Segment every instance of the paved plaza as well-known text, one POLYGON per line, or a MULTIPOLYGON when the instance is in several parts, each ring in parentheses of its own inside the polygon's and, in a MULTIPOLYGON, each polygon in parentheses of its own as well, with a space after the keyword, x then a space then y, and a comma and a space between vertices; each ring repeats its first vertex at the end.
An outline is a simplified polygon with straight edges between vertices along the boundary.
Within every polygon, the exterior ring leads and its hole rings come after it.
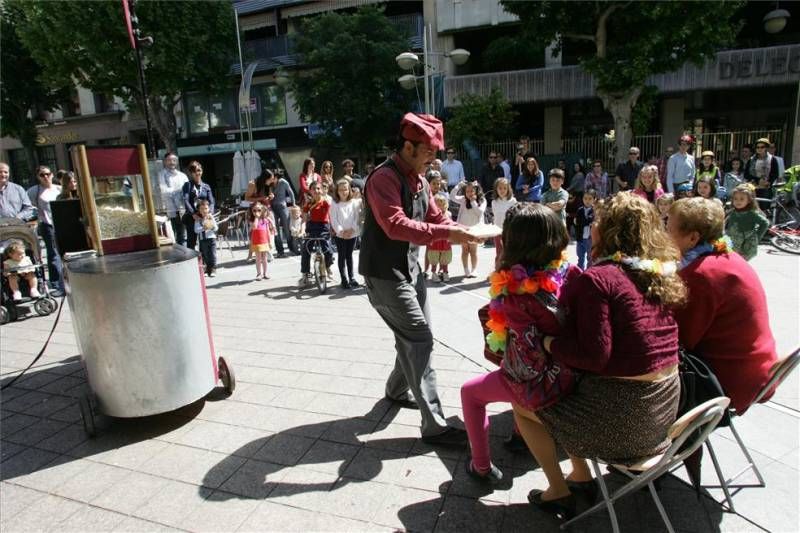
MULTIPOLYGON (((20 380, 1 394, 0 531, 35 531, 507 531, 558 531, 558 522, 530 508, 525 497, 532 488, 545 488, 546 481, 529 454, 509 455, 500 444, 513 423, 505 405, 492 405, 492 452, 507 481, 492 492, 474 484, 464 473, 466 450, 427 447, 419 439, 419 412, 395 407, 383 400, 384 382, 394 362, 393 337, 368 303, 364 289, 343 292, 337 285, 321 296, 314 288, 298 292, 299 257, 279 259, 270 264, 271 280, 255 282, 255 266, 244 263, 245 250, 219 250, 220 269, 208 288, 215 347, 234 366, 238 385, 230 399, 215 395, 168 415, 130 420, 101 419, 98 437, 88 440, 81 425, 77 399, 87 391, 68 310, 64 312, 44 357, 20 380)), ((675 528, 680 531, 798 531, 800 372, 796 371, 769 403, 753 407, 737 424, 767 482, 766 488, 744 488, 735 497, 736 515, 717 504, 722 492, 713 488, 698 498, 681 471, 661 484, 660 494, 675 528)), ((479 279, 462 282, 460 265, 452 264, 453 282, 429 284, 436 342, 434 361, 446 416, 461 418, 459 388, 465 380, 492 367, 482 357, 482 335, 475 311, 488 300, 486 281, 495 250, 480 249, 479 279)), ((754 262, 768 294, 772 327, 782 356, 800 341, 800 259, 763 247, 754 262)), ((55 319, 53 315, 4 325, 0 334, 0 370, 4 384, 38 353, 55 319)), ((646 490, 621 500, 617 510, 624 532, 664 531, 664 526, 646 490)), ((715 432, 712 439, 726 473, 736 472, 745 462, 727 429, 715 432)), ((574 526, 573 531, 610 532, 608 516, 602 512, 574 526)), ((703 463, 703 481, 709 484, 717 480, 707 454, 703 463)))

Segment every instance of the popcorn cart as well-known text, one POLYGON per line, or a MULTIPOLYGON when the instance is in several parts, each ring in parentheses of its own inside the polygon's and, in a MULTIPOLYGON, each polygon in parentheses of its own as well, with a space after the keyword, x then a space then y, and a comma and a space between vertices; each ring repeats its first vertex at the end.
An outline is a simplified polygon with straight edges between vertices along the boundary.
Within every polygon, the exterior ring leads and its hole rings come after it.
POLYGON ((219 379, 228 395, 235 389, 235 376, 224 358, 215 356, 205 284, 197 252, 169 242, 158 230, 149 171, 144 146, 85 147, 81 145, 71 148, 71 156, 78 173, 83 222, 92 250, 66 255, 65 260, 65 284, 72 320, 91 394, 81 399, 80 408, 85 430, 90 436, 95 434, 94 409, 109 416, 122 418, 147 416, 172 411, 201 399, 214 389, 219 379))

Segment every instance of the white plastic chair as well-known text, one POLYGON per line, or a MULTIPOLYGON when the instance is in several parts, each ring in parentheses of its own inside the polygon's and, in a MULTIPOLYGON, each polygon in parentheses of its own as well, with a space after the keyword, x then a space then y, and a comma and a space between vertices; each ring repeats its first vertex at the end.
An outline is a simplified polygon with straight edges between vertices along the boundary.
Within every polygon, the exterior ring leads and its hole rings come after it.
POLYGON ((614 533, 619 533, 620 529, 614 507, 614 502, 629 494, 647 486, 669 533, 675 533, 653 484, 654 480, 681 464, 684 459, 696 451, 707 439, 719 422, 729 405, 730 399, 726 397, 719 397, 708 401, 687 412, 671 425, 668 434, 673 444, 662 454, 646 458, 633 465, 617 465, 596 457, 590 460, 604 499, 560 526, 562 530, 576 521, 607 507, 614 533), (601 462, 612 465, 631 480, 611 494, 608 489, 599 466, 601 462))
MULTIPOLYGON (((728 409, 730 419, 729 428, 747 461, 747 465, 734 475, 726 479, 721 469, 720 464, 710 439, 705 442, 720 484, 716 485, 703 485, 703 488, 719 488, 723 491, 729 510, 735 512, 731 489, 736 493, 743 488, 762 488, 766 486, 764 479, 742 439, 735 427, 734 420, 738 415, 734 409, 728 409), (733 484, 736 480, 751 469, 759 482, 748 484, 733 484)), ((779 386, 784 380, 800 363, 800 348, 797 348, 788 356, 779 362, 773 367, 770 378, 754 399, 751 405, 757 404, 771 391, 779 386)))

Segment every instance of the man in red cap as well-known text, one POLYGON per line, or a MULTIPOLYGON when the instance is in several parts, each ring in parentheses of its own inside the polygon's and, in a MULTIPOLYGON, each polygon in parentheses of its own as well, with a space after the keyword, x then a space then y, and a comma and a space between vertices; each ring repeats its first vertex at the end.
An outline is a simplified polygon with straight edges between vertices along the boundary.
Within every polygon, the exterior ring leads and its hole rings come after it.
POLYGON ((386 398, 406 407, 419 409, 422 417, 422 440, 429 444, 463 445, 467 442, 465 430, 447 425, 437 392, 435 371, 430 366, 433 344, 433 338, 425 282, 418 263, 419 246, 428 244, 435 240, 446 239, 458 244, 478 242, 466 229, 449 220, 436 205, 427 182, 422 176, 436 154, 436 150, 445 148, 442 122, 430 115, 408 113, 402 118, 396 152, 370 174, 365 183, 365 217, 359 262, 359 272, 364 278, 370 302, 395 335, 397 353, 395 367, 387 379, 386 398))

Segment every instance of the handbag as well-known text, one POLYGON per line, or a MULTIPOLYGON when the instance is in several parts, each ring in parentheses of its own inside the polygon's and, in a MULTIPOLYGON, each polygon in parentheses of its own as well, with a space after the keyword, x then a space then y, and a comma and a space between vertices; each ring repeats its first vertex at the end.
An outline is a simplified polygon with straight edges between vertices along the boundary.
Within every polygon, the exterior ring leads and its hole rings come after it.
MULTIPOLYGON (((679 374, 681 387, 680 398, 677 417, 681 416, 695 407, 711 399, 726 395, 717 377, 706 363, 700 358, 683 350, 680 351, 679 374)), ((725 427, 729 425, 730 418, 727 409, 717 427, 725 427)))

